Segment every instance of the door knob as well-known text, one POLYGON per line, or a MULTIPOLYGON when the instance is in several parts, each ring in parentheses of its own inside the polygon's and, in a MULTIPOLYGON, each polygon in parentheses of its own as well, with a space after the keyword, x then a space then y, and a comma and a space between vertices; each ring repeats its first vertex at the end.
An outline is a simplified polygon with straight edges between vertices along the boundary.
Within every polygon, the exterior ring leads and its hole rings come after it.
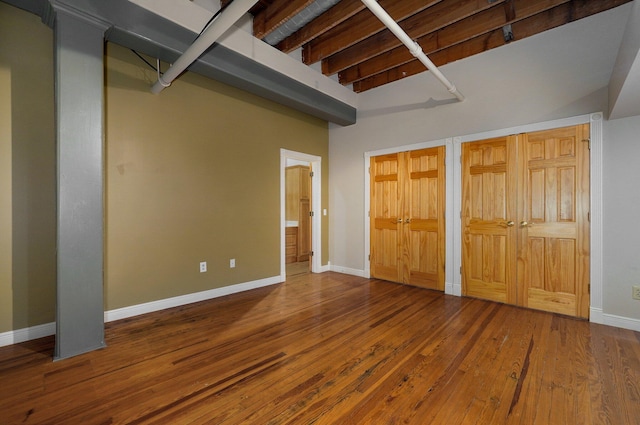
POLYGON ((409 219, 408 217, 405 221, 406 224, 409 224, 411 221, 410 217, 409 219))
POLYGON ((516 224, 512 221, 507 221, 505 222, 501 222, 500 225, 506 227, 512 227, 516 224))
POLYGON ((521 221, 520 224, 520 226, 524 228, 527 227, 533 226, 536 223, 524 221, 521 221))
POLYGON ((397 218, 396 223, 402 223, 403 222, 402 218, 397 218))

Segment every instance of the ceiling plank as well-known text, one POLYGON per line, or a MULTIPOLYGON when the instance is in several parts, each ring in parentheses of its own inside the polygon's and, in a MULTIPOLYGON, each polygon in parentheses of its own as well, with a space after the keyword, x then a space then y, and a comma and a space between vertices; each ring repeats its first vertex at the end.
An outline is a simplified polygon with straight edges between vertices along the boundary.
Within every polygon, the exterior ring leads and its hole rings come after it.
MULTIPOLYGON (((512 30, 516 41, 528 37, 621 5, 633 0, 605 0, 597 1, 575 0, 570 3, 566 3, 551 9, 512 24, 512 30)), ((451 62, 465 58, 505 44, 501 28, 431 54, 430 58, 436 66, 441 66, 451 62)), ((418 59, 411 62, 359 81, 353 83, 354 92, 361 92, 426 71, 424 66, 418 59)))
MULTIPOLYGON (((320 36, 303 45, 303 62, 308 65, 315 63, 368 37, 384 29, 384 24, 368 10, 363 10, 320 36)), ((396 21, 400 21, 435 4, 442 0, 404 0, 400 1, 394 0, 381 0, 380 4, 396 21)))
MULTIPOLYGON (((413 39, 417 39, 430 33, 494 6, 506 0, 498 0, 492 4, 484 0, 444 0, 425 10, 406 19, 399 23, 405 32, 413 39)), ((322 72, 326 75, 332 75, 366 60, 402 45, 396 36, 387 29, 373 36, 366 39, 323 60, 322 65, 322 72)))
POLYGON ((288 53, 300 47, 304 44, 328 31, 366 8, 365 4, 360 0, 342 0, 331 8, 310 22, 298 31, 281 41, 276 47, 283 52, 288 53))
POLYGON ((268 35, 292 17, 296 15, 315 0, 275 0, 272 4, 262 10, 254 16, 253 27, 254 36, 261 39, 268 35))
MULTIPOLYGON (((507 20, 506 9, 502 6, 490 8, 422 37, 417 40, 424 52, 429 56, 440 50, 465 41, 497 29, 501 29, 504 25, 518 21, 542 12, 556 6, 569 2, 571 0, 515 0, 515 12, 516 20, 507 20)), ((415 60, 411 53, 406 48, 402 46, 349 68, 339 73, 339 81, 343 84, 349 84, 415 60)))

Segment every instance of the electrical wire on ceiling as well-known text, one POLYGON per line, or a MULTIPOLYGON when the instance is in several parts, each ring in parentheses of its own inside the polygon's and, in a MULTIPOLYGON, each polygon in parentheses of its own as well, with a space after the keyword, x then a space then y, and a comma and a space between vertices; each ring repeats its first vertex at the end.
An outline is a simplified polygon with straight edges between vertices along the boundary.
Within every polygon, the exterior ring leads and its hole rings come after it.
MULTIPOLYGON (((204 26, 203 28, 196 37, 194 41, 198 39, 203 33, 212 23, 222 12, 224 10, 234 1, 231 1, 214 13, 204 26)), ((152 64, 143 57, 143 56, 133 49, 129 49, 152 69, 158 73, 158 75, 163 75, 163 73, 160 69, 159 64, 159 59, 158 61, 158 65, 157 67, 152 64)))

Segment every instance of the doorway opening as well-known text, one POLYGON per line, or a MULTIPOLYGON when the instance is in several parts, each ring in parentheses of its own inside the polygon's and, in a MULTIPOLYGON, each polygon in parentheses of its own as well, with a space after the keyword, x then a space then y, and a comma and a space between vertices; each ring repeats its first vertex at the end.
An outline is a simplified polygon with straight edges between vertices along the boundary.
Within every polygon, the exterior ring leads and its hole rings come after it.
POLYGON ((281 149, 281 277, 283 281, 288 277, 295 275, 312 272, 319 272, 321 247, 320 234, 320 216, 321 180, 320 176, 321 158, 317 156, 281 149))

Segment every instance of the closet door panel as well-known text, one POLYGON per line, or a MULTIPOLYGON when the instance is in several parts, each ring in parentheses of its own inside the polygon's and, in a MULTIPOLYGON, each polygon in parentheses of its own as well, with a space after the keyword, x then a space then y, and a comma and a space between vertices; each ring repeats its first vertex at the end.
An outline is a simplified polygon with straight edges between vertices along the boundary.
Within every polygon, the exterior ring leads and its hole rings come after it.
POLYGON ((406 157, 408 182, 406 186, 408 192, 405 198, 404 244, 405 254, 405 263, 403 281, 412 285, 433 289, 444 290, 445 226, 445 191, 444 146, 440 147, 418 150, 405 153, 406 157))
POLYGON ((588 124, 519 135, 519 161, 520 175, 519 190, 522 195, 519 204, 519 279, 522 284, 521 305, 533 308, 580 317, 588 317, 589 299, 588 289, 589 285, 589 158, 588 145, 589 129, 588 124))
POLYGON ((463 244, 462 249, 463 295, 516 304, 515 277, 516 230, 515 219, 515 136, 509 136, 468 143, 462 146, 463 197, 462 206, 463 244))
POLYGON ((401 166, 401 159, 399 154, 392 154, 371 158, 370 172, 371 180, 370 237, 371 235, 370 268, 372 277, 393 281, 401 281, 400 246, 403 221, 401 214, 403 195, 400 185, 399 167, 401 166))

